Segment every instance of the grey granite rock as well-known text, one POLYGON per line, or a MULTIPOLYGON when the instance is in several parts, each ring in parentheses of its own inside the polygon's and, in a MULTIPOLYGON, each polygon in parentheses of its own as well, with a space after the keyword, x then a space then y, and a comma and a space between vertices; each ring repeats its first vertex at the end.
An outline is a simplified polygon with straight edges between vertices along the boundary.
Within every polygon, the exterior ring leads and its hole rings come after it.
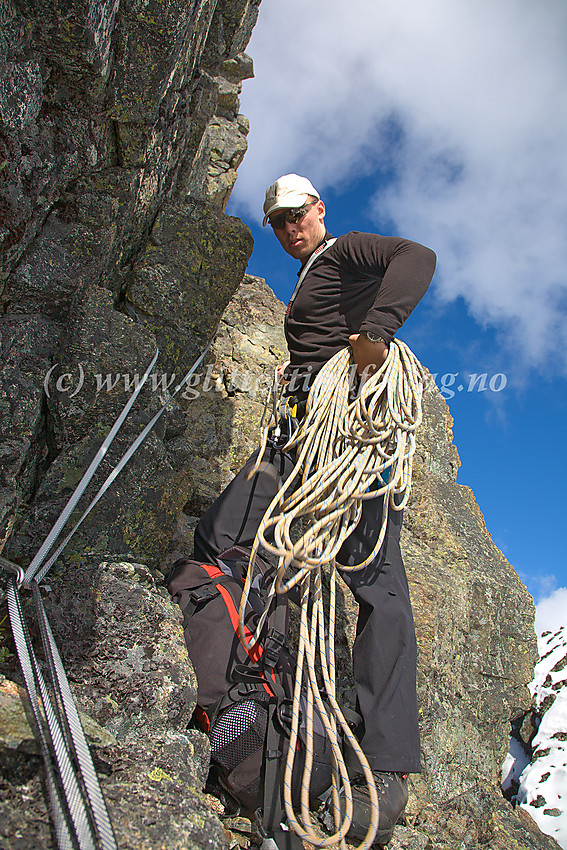
MULTIPOLYGON (((0 536, 2 552, 25 566, 31 560, 159 346, 160 359, 71 520, 76 522, 106 476, 168 397, 174 372, 184 371, 213 335, 220 316, 242 278, 253 243, 247 227, 222 213, 246 146, 247 121, 236 114, 241 81, 252 74, 251 62, 244 53, 259 8, 256 0, 169 0, 165 2, 58 0, 0 0, 0 276, 2 360, 0 387, 0 536)), ((95 757, 120 847, 225 847, 226 834, 201 789, 208 771, 208 739, 186 727, 194 706, 195 681, 185 653, 178 613, 149 569, 163 556, 189 495, 192 458, 185 436, 187 399, 179 397, 168 409, 98 506, 88 515, 44 585, 45 602, 86 726, 97 731, 95 757)), ((42 787, 40 762, 27 733, 0 743, 0 803, 2 847, 53 847, 42 787)), ((21 710, 21 682, 3 606, 0 612, 0 663, 8 689, 21 710)), ((24 594, 25 611, 35 635, 28 596, 24 594)))

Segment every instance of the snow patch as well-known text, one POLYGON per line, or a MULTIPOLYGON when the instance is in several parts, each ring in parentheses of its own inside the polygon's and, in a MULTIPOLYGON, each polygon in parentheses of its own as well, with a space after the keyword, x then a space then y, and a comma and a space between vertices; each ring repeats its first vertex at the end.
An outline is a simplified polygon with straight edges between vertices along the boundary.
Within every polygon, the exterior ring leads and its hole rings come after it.
POLYGON ((520 783, 515 800, 534 819, 541 831, 555 839, 561 848, 567 849, 567 627, 563 626, 557 632, 545 632, 538 640, 540 659, 535 668, 533 681, 530 686, 536 710, 542 717, 532 742, 533 752, 531 762, 526 764, 527 757, 519 741, 512 739, 511 747, 502 772, 504 789, 510 788, 514 780, 520 783))

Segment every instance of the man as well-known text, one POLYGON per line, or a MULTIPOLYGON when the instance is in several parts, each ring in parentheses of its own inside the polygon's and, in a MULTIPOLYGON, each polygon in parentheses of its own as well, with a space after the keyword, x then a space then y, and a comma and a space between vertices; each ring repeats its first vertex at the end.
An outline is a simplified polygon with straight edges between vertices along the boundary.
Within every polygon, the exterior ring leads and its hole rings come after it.
MULTIPOLYGON (((374 371, 386 359, 390 341, 428 288, 435 266, 435 255, 428 248, 404 239, 354 232, 333 239, 324 226, 325 205, 310 181, 293 173, 280 178, 267 189, 264 207, 264 226, 268 221, 284 250, 302 263, 299 284, 289 303, 284 326, 291 360, 279 374, 287 383, 287 393, 303 404, 314 375, 338 351, 350 344, 358 375, 374 371)), ((416 688, 416 643, 407 581, 399 547, 401 512, 390 511, 386 536, 378 557, 366 569, 342 574, 360 607, 353 653, 353 667, 358 706, 363 722, 361 744, 376 778, 380 816, 376 844, 384 847, 391 838, 394 825, 407 803, 407 773, 421 771, 416 688)), ((249 480, 248 474, 256 458, 255 454, 198 523, 195 535, 195 557, 209 560, 235 545, 251 547, 259 524, 281 481, 289 477, 295 458, 273 443, 267 450, 260 471, 249 480)), ((361 521, 342 547, 336 562, 348 566, 362 562, 372 549, 381 528, 382 500, 364 500, 361 521)), ((369 799, 364 787, 353 780, 354 812, 350 838, 364 838, 370 819, 369 799)))

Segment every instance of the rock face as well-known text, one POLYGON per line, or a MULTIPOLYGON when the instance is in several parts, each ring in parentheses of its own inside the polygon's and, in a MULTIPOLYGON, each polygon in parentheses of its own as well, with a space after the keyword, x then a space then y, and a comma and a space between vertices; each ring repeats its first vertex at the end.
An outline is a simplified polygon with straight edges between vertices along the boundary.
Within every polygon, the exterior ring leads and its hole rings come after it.
MULTIPOLYGON (((156 410, 169 383, 181 378, 214 331, 221 314, 241 280, 252 248, 251 235, 241 222, 222 214, 246 146, 247 121, 238 114, 240 84, 252 74, 251 60, 243 53, 258 12, 255 0, 217 0, 87 3, 77 0, 43 4, 2 0, 0 48, 0 150, 1 333, 3 353, 0 415, 3 424, 0 448, 4 469, 0 499, 0 539, 5 541, 14 527, 19 531, 8 547, 12 557, 26 560, 68 496, 78 466, 94 449, 129 396, 136 374, 143 374, 158 344, 160 352, 152 388, 144 392, 139 409, 156 410)), ((171 453, 170 432, 149 439, 110 500, 104 534, 100 537, 101 517, 86 525, 75 551, 83 552, 87 540, 100 539, 100 553, 129 552, 151 564, 160 555, 186 497, 188 459, 171 453), (177 491, 176 505, 163 494, 177 491), (153 520, 144 508, 151 501, 153 520)), ((126 432, 118 451, 132 438, 126 432)))
MULTIPOLYGON (((2 362, 0 366, 0 550, 24 566, 31 560, 159 346, 160 353, 154 370, 92 483, 90 497, 211 338, 222 313, 242 279, 253 245, 248 228, 223 213, 246 147, 248 121, 238 113, 241 81, 252 75, 252 63, 244 52, 257 16, 259 0, 107 0, 91 3, 80 0, 0 0, 0 277, 2 362)), ((70 543, 44 591, 46 606, 92 741, 120 848, 227 846, 223 829, 201 791, 208 765, 207 739, 186 731, 196 692, 176 613, 153 571, 167 547, 192 488, 192 453, 185 435, 187 399, 180 395, 70 543)), ((0 708, 2 723, 0 806, 4 847, 46 848, 53 844, 36 753, 25 717, 25 698, 2 605, 0 708)))
MULTIPOLYGON (((0 545, 4 555, 25 566, 30 561, 159 347, 157 364, 89 489, 91 496, 218 329, 216 339, 194 382, 176 397, 130 463, 81 526, 44 584, 45 605, 80 706, 120 848, 232 847, 202 788, 208 765, 207 738, 186 728, 195 703, 196 683, 184 649, 180 617, 161 584, 162 572, 178 555, 190 553, 193 523, 252 451, 273 368, 284 359, 283 307, 261 280, 243 276, 252 246, 249 230, 223 212, 246 146, 247 120, 238 114, 239 84, 253 73, 245 50, 258 10, 258 0, 107 0, 92 4, 79 0, 0 0, 0 295, 2 302, 0 545)), ((403 541, 414 604, 420 650, 419 695, 422 717, 424 774, 414 777, 406 824, 397 831, 393 848, 553 848, 524 813, 516 814, 498 791, 499 772, 507 746, 510 719, 527 711, 535 650, 532 602, 512 569, 492 543, 470 490, 455 483, 458 465, 446 405, 432 386, 426 396, 426 423, 420 435, 413 500, 407 514, 403 541)), ((4 848, 45 848, 54 846, 42 791, 40 761, 25 719, 25 697, 2 610, 0 660, 1 765, 0 808, 4 848)), ((349 656, 356 612, 343 589, 337 651, 343 699, 352 699, 349 656)))

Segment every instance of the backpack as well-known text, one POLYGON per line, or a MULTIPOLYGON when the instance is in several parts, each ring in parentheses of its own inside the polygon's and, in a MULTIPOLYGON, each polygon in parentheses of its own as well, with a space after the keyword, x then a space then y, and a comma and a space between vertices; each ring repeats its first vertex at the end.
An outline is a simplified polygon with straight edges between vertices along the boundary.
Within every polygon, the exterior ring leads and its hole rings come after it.
MULTIPOLYGON (((273 812, 272 820, 277 819, 281 810, 281 784, 289 737, 295 664, 295 658, 287 642, 288 605, 286 596, 278 596, 262 630, 261 640, 248 653, 238 637, 238 610, 243 589, 243 578, 248 562, 248 553, 237 547, 222 553, 215 564, 204 564, 185 558, 176 561, 166 581, 169 592, 182 609, 184 633, 189 657, 195 670, 198 685, 197 704, 193 717, 196 726, 209 735, 211 749, 211 763, 224 789, 248 810, 263 809, 265 824, 268 809, 273 812)), ((314 758, 310 791, 313 802, 331 786, 332 768, 331 746, 319 713, 314 714, 314 758)), ((245 611, 245 634, 252 637, 264 608, 260 589, 266 578, 267 565, 260 563, 262 575, 253 583, 245 611)), ((298 802, 303 764, 302 728, 301 723, 292 784, 294 802, 298 802)))

